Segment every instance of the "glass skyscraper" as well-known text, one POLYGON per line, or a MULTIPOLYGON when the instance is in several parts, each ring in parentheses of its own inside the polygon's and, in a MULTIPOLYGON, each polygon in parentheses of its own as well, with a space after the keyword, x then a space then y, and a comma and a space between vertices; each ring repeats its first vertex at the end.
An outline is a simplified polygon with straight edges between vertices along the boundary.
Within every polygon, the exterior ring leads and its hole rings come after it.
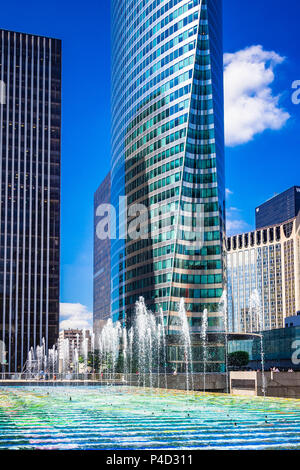
POLYGON ((0 106, 0 147, 1 151, 0 168, 1 201, 0 210, 0 339, 5 344, 7 365, 5 371, 10 372, 22 370, 30 347, 41 344, 44 337, 46 349, 56 343, 58 335, 59 311, 60 218, 60 160, 61 116, 61 44, 60 40, 26 34, 0 30, 0 78, 5 90, 5 97, 0 106))
POLYGON ((294 186, 285 191, 281 193, 276 195, 262 204, 256 208, 255 213, 256 225, 256 229, 259 229, 273 225, 282 223, 293 218, 297 216, 300 211, 300 186, 294 186))
POLYGON ((225 284, 225 194, 224 171, 222 0, 112 0, 112 134, 111 201, 116 209, 119 234, 111 243, 112 318, 129 322, 136 301, 142 294, 148 307, 157 312, 161 306, 169 334, 178 330, 178 303, 181 297, 185 298, 191 329, 195 332, 200 331, 203 309, 208 308, 208 326, 210 332, 220 331, 222 324, 218 306, 225 284), (125 215, 133 204, 142 204, 148 208, 148 221, 141 225, 141 237, 133 239, 124 232, 131 222, 130 213, 126 221, 125 215), (197 243, 192 241, 196 231, 199 239, 197 243))

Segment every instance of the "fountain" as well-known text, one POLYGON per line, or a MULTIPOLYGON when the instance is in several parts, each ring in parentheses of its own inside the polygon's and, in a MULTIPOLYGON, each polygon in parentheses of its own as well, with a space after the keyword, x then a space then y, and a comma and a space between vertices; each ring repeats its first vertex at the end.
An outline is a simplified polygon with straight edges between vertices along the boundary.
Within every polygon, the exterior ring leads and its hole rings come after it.
POLYGON ((185 308, 184 299, 181 299, 179 306, 179 317, 181 324, 181 337, 183 341, 184 347, 184 356, 186 372, 186 387, 187 393, 190 388, 189 386, 191 382, 191 389, 194 390, 193 381, 192 358, 191 340, 190 335, 190 331, 185 308))
MULTIPOLYGON (((264 449, 300 448, 300 426, 299 403, 295 400, 254 397, 243 398, 218 394, 188 393, 194 388, 192 362, 192 346, 187 314, 183 299, 179 303, 177 323, 178 333, 170 337, 166 336, 162 309, 156 316, 146 308, 144 299, 140 298, 136 306, 136 313, 128 330, 118 322, 108 321, 96 339, 97 348, 84 336, 81 351, 78 337, 71 343, 64 341, 60 342, 59 360, 56 346, 46 351, 45 342, 28 352, 27 369, 29 378, 39 379, 42 371, 55 373, 60 367, 63 379, 71 369, 71 360, 79 384, 79 354, 83 355, 85 379, 91 362, 101 373, 100 387, 82 387, 70 388, 71 382, 63 387, 39 387, 40 382, 32 387, 0 387, 0 408, 5 406, 5 413, 0 414, 0 430, 5 437, 0 444, 0 448, 45 449, 145 449, 187 448, 192 449, 264 449), (167 389, 167 350, 169 346, 169 360, 183 361, 181 372, 186 392, 178 390, 162 390, 161 383, 164 376, 167 389), (119 383, 117 373, 123 374, 123 382, 119 383), (96 366, 95 352, 100 358, 96 366)), ((251 296, 251 311, 261 338, 261 347, 263 390, 265 396, 263 325, 263 312, 259 295, 257 291, 251 296)), ((196 363, 196 351, 203 351, 204 391, 206 387, 208 367, 208 346, 212 347, 212 343, 208 343, 208 312, 204 309, 201 328, 201 345, 194 341, 196 363)), ((226 293, 224 292, 218 309, 223 315, 226 347, 228 338, 226 293)), ((225 360, 227 372, 228 358, 226 354, 225 360)))
POLYGON ((262 379, 262 391, 264 398, 266 395, 265 366, 263 337, 264 321, 262 305, 260 296, 258 291, 254 290, 251 295, 250 304, 250 310, 252 313, 253 321, 257 328, 257 330, 260 334, 261 357, 262 379))
POLYGON ((222 314, 224 327, 224 332, 225 354, 225 363, 226 383, 226 392, 229 393, 229 380, 228 359, 228 318, 227 297, 227 292, 228 291, 224 290, 219 304, 219 309, 222 314))
MULTIPOLYGON (((170 336, 166 336, 163 311, 160 307, 157 315, 147 309, 142 296, 136 304, 135 315, 131 320, 129 329, 117 322, 113 323, 112 318, 107 321, 97 338, 92 333, 90 343, 84 329, 81 346, 79 339, 79 335, 71 342, 67 339, 60 340, 59 351, 54 347, 47 352, 43 340, 42 345, 30 350, 27 363, 27 371, 39 378, 43 370, 49 374, 52 368, 52 376, 59 371, 59 377, 65 380, 75 380, 79 383, 80 374, 83 374, 84 381, 97 378, 111 385, 121 382, 130 385, 137 385, 145 389, 149 387, 151 389, 163 387, 168 389, 167 374, 167 351, 174 341, 178 356, 174 373, 185 373, 185 388, 187 392, 194 390, 192 347, 190 329, 184 299, 180 300, 178 307, 178 332, 170 336)), ((203 354, 204 390, 206 390, 206 381, 208 353, 207 337, 208 321, 208 312, 204 310, 202 320, 201 335, 203 354)), ((226 305, 223 300, 223 310, 226 311, 226 305)))
POLYGON ((203 379, 203 390, 205 393, 206 389, 206 375, 207 355, 207 338, 208 318, 208 312, 206 308, 203 313, 201 329, 201 335, 203 351, 203 374, 204 372, 203 379))
POLYGON ((161 328, 160 333, 162 337, 162 344, 163 354, 164 374, 165 388, 167 388, 167 366, 166 347, 166 338, 164 321, 164 317, 162 308, 160 308, 160 316, 161 328))

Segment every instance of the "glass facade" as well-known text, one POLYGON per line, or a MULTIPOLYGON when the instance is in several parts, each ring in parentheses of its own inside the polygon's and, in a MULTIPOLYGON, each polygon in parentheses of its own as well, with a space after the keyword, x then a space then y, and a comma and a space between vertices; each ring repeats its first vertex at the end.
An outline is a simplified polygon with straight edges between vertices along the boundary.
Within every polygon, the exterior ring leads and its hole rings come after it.
POLYGON ((272 225, 279 224, 291 219, 296 218, 300 210, 300 187, 295 186, 282 193, 275 196, 261 205, 256 208, 256 227, 257 229, 265 227, 272 225))
POLYGON ((166 325, 170 334, 178 332, 177 306, 181 297, 185 298, 191 328, 195 333, 200 331, 203 309, 208 308, 209 331, 214 332, 223 329, 218 307, 224 286, 225 259, 224 252, 225 201, 224 164, 222 14, 222 1, 206 0, 112 0, 112 128, 111 201, 117 212, 118 235, 111 243, 112 319, 130 322, 135 303, 142 294, 148 307, 155 312, 162 308, 166 325), (133 204, 141 204, 148 208, 148 218, 140 223, 140 238, 134 239, 123 232, 134 219, 129 215, 126 221, 127 210, 133 204), (201 241, 198 245, 191 243, 196 231, 200 232, 201 241), (201 219, 201 229, 197 229, 199 218, 201 219), (120 198, 126 196, 126 203, 120 198))
POLYGON ((1 157, 0 180, 1 191, 0 224, 0 338, 6 345, 7 372, 20 371, 26 361, 29 348, 41 344, 44 337, 46 349, 57 342, 59 321, 59 275, 60 253, 60 150, 61 128, 61 40, 54 39, 0 30, 1 79, 6 85, 6 103, 0 106, 0 137, 1 157))
MULTIPOLYGON (((282 328, 263 332, 263 344, 265 356, 265 369, 267 370, 273 367, 285 368, 286 369, 300 370, 300 326, 296 327, 282 328)), ((256 369, 261 369, 261 342, 259 336, 251 339, 238 339, 230 340, 228 344, 228 352, 245 351, 249 353, 249 367, 256 369)))

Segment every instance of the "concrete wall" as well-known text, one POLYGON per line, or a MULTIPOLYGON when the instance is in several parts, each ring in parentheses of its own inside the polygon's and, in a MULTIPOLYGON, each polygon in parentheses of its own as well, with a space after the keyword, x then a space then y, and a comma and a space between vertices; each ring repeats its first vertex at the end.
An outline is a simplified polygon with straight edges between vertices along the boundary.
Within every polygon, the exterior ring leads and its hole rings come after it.
MULTIPOLYGON (((193 376, 193 384, 194 390, 199 391, 205 390, 207 391, 223 393, 226 392, 226 374, 220 373, 207 373, 205 379, 203 373, 194 373, 193 376)), ((167 374, 167 389, 185 390, 187 389, 186 374, 184 373, 178 373, 177 375, 167 374)), ((155 387, 166 388, 165 374, 152 374, 152 385, 155 387)), ((138 377, 136 374, 132 374, 128 380, 131 385, 138 385, 138 377)), ((147 387, 149 384, 149 376, 147 373, 146 383, 147 387)), ((189 382, 188 389, 191 390, 191 380, 189 377, 189 382)), ((143 378, 141 377, 141 381, 143 382, 143 378)))
MULTIPOLYGON (((291 373, 285 372, 265 372, 265 386, 266 396, 271 397, 300 398, 300 372, 295 372, 291 373)), ((230 372, 230 390, 233 395, 258 396, 263 396, 263 376, 261 372, 230 372)))

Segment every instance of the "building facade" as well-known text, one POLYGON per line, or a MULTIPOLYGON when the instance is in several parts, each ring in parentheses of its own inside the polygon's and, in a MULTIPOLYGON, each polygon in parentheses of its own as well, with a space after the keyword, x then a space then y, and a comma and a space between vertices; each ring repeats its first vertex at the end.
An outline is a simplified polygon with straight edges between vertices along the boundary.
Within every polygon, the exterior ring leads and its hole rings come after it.
POLYGON ((92 349, 92 336, 90 330, 74 329, 69 329, 65 330, 61 330, 59 333, 58 348, 59 353, 59 357, 61 360, 66 352, 65 350, 66 344, 68 349, 67 354, 70 362, 72 362, 72 358, 75 347, 77 350, 79 355, 83 355, 83 341, 86 340, 87 344, 87 350, 89 353, 92 349))
MULTIPOLYGON (((273 330, 267 330, 262 333, 263 338, 264 356, 264 362, 265 370, 267 371, 275 367, 286 371, 290 369, 296 371, 300 371, 300 326, 293 325, 293 327, 285 328, 280 328, 273 330)), ((228 352, 231 353, 238 351, 246 351, 249 356, 248 368, 255 370, 261 370, 261 340, 259 336, 245 339, 244 338, 229 340, 228 345, 228 352)))
POLYGON ((167 332, 178 332, 178 304, 181 297, 185 297, 191 331, 200 332, 203 310, 207 307, 209 331, 219 331, 222 327, 218 305, 224 288, 226 259, 224 247, 225 207, 223 101, 222 1, 208 0, 178 1, 112 0, 112 160, 111 169, 112 203, 117 209, 117 224, 120 233, 111 243, 112 319, 129 323, 136 301, 143 295, 148 307, 157 312, 162 308, 167 332), (148 208, 147 217, 140 222, 140 237, 130 237, 130 225, 136 210, 130 211, 133 204, 148 208), (196 244, 193 240, 196 232, 199 237, 196 244), (124 227, 128 229, 128 233, 123 233, 124 227), (201 228, 197 225, 201 219, 201 228))
POLYGON ((275 196, 256 208, 255 212, 256 224, 257 229, 282 223, 293 218, 297 217, 300 210, 300 186, 294 186, 283 192, 275 196))
POLYGON ((256 289, 260 296, 263 314, 263 330, 275 329, 284 327, 286 318, 293 316, 300 310, 300 214, 296 217, 284 223, 259 230, 230 237, 227 240, 227 268, 228 310, 229 330, 238 333, 247 333, 259 331, 260 327, 251 307, 251 295, 256 289))
POLYGON ((110 306, 111 302, 111 291, 110 272, 111 268, 110 245, 110 237, 103 238, 97 229, 98 223, 102 220, 103 212, 101 212, 101 205, 105 209, 103 205, 110 204, 111 194, 111 183, 110 172, 94 194, 94 266, 93 289, 93 330, 97 339, 102 327, 110 316, 111 310, 110 306))
POLYGON ((61 128, 61 44, 60 40, 26 34, 0 30, 0 52, 1 56, 0 73, 1 82, 5 84, 5 99, 0 106, 0 134, 1 162, 0 174, 1 182, 0 231, 0 339, 5 343, 7 363, 6 371, 16 371, 22 369, 30 348, 42 343, 43 337, 47 348, 56 343, 58 335, 59 311, 60 218, 60 150, 61 128))

